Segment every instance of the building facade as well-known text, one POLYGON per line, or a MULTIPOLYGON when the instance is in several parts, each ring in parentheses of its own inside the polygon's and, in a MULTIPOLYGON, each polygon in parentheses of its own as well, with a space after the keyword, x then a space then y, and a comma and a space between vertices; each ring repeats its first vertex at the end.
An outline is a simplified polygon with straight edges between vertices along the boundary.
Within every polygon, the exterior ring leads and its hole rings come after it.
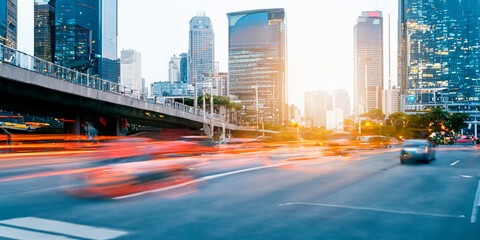
POLYGON ((198 83, 198 88, 202 90, 202 96, 204 94, 203 93, 208 94, 213 90, 213 95, 216 96, 228 96, 228 75, 225 73, 221 73, 221 74, 210 77, 208 77, 204 78, 204 81, 198 83))
POLYGON ((122 50, 120 59, 121 65, 120 83, 124 89, 124 93, 128 94, 134 97, 138 98, 142 95, 143 91, 142 68, 142 62, 140 53, 131 49, 126 50, 122 50))
POLYGON ((114 82, 119 82, 119 77, 117 55, 117 0, 56 0, 55 5, 55 49, 54 58, 56 63, 71 68, 97 75, 101 78, 114 82))
POLYGON ((213 26, 209 17, 205 16, 195 16, 190 21, 189 41, 188 60, 188 65, 187 80, 188 84, 193 84, 197 82, 203 81, 203 78, 209 76, 213 76, 214 66, 214 37, 213 26))
POLYGON ((280 124, 287 124, 288 118, 287 90, 286 67, 286 36, 285 13, 284 9, 281 8, 277 9, 265 9, 228 13, 229 29, 229 90, 231 95, 237 96, 241 103, 245 108, 245 121, 252 123, 257 122, 256 104, 258 95, 258 116, 266 122, 280 124))
POLYGON ((186 53, 182 53, 179 55, 180 59, 180 78, 182 82, 187 83, 188 69, 188 54, 186 53))
POLYGON ((17 0, 0 0, 0 43, 13 48, 16 48, 17 44, 17 0))
POLYGON ((382 103, 382 112, 387 116, 393 113, 400 111, 400 93, 399 89, 386 89, 388 90, 383 90, 382 103))
POLYGON ((379 97, 383 88, 383 83, 384 79, 383 74, 383 23, 382 12, 378 11, 364 11, 358 18, 357 23, 354 28, 354 73, 355 77, 354 84, 354 110, 355 114, 362 114, 374 109, 381 109, 381 100, 379 97))
POLYGON ((327 121, 327 111, 333 110, 333 100, 332 95, 325 91, 314 91, 310 92, 305 92, 304 96, 305 110, 305 120, 309 122, 312 127, 326 127, 327 121))
POLYGON ((193 86, 190 84, 185 83, 181 82, 172 83, 170 82, 155 82, 151 84, 151 91, 153 96, 160 97, 170 97, 174 96, 183 97, 192 96, 193 94, 193 86))
POLYGON ((178 58, 175 54, 171 59, 169 63, 169 82, 173 83, 176 82, 180 82, 181 80, 181 59, 180 55, 178 58))
POLYGON ((342 110, 345 118, 349 117, 351 114, 351 99, 347 90, 343 89, 338 89, 334 91, 334 108, 337 108, 342 110))
POLYGON ((474 0, 452 1, 408 0, 399 0, 399 69, 398 78, 402 97, 401 108, 407 113, 415 113, 428 111, 435 107, 440 107, 450 112, 461 112, 468 113, 474 118, 480 116, 480 24, 478 20, 480 16, 480 2, 474 0))
POLYGON ((35 0, 34 5, 34 56, 38 57, 50 62, 54 62, 55 38, 55 0, 35 0))

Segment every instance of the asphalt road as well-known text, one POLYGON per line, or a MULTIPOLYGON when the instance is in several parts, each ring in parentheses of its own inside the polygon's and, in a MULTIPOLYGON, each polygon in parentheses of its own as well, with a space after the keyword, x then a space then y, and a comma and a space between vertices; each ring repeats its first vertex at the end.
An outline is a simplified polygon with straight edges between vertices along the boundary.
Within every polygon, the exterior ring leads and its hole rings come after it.
POLYGON ((195 170, 197 178, 192 183, 161 191, 152 191, 111 199, 86 199, 71 197, 63 191, 62 176, 31 177, 17 180, 1 181, 6 177, 11 177, 12 173, 7 171, 0 173, 0 239, 119 239, 386 239, 480 239, 480 215, 472 215, 475 211, 474 203, 476 195, 480 193, 480 151, 470 146, 438 146, 436 160, 428 164, 400 165, 398 149, 376 150, 365 150, 342 156, 326 156, 323 148, 283 148, 270 151, 237 155, 221 155, 195 170))

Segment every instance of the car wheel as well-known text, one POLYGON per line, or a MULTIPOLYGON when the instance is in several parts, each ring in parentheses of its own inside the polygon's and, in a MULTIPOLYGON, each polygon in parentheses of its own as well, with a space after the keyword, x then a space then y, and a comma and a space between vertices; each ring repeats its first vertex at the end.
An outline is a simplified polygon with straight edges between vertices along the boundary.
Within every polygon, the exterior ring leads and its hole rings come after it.
POLYGON ((402 165, 405 164, 405 160, 404 159, 400 159, 400 162, 402 165))

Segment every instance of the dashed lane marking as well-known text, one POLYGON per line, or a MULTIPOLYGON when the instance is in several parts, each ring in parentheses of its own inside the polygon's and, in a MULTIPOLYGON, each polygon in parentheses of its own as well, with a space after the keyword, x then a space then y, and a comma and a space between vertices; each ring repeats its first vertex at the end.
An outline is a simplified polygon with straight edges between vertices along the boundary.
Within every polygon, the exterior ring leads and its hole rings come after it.
POLYGON ((427 216, 437 217, 454 218, 465 218, 465 216, 463 215, 449 215, 445 214, 427 213, 408 211, 391 210, 387 209, 372 208, 366 207, 349 206, 332 204, 315 203, 301 202, 293 202, 289 203, 279 204, 279 206, 301 205, 319 206, 324 207, 341 208, 346 209, 363 210, 381 212, 393 213, 402 214, 414 215, 427 216))
POLYGON ((460 163, 460 160, 458 160, 450 164, 450 166, 456 165, 459 161, 460 163))
POLYGON ((64 236, 54 235, 43 233, 31 231, 20 229, 2 226, 0 226, 0 237, 4 238, 22 240, 33 240, 31 239, 40 240, 72 240, 74 239, 70 238, 64 236))
POLYGON ((67 240, 73 238, 70 238, 58 235, 51 235, 54 234, 59 234, 79 238, 95 240, 102 240, 113 239, 128 233, 128 232, 96 227, 65 222, 47 219, 32 217, 24 217, 22 218, 17 218, 0 221, 0 224, 4 225, 8 225, 8 227, 1 226, 5 231, 0 230, 0 236, 15 239, 33 239, 37 240, 41 239, 56 240, 67 240), (11 237, 16 235, 23 238, 20 238, 11 237), (33 230, 42 231, 42 233, 33 231, 33 230), (24 229, 11 228, 13 227, 18 227, 24 229), (33 237, 32 238, 36 233, 39 237, 33 237), (23 236, 31 236, 29 237, 22 237, 23 236), (44 232, 53 233, 48 234, 44 232))
POLYGON ((475 223, 477 219, 478 210, 480 206, 480 180, 479 182, 476 193, 473 205, 472 213, 471 218, 471 223, 475 223))

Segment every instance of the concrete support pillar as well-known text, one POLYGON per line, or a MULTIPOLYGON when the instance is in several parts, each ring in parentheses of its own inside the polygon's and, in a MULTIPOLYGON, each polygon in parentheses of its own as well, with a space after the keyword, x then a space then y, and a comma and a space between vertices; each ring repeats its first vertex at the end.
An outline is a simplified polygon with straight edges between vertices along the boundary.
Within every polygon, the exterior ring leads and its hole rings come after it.
POLYGON ((82 121, 79 113, 76 113, 64 119, 64 130, 65 134, 72 135, 80 135, 81 133, 81 129, 82 121))

